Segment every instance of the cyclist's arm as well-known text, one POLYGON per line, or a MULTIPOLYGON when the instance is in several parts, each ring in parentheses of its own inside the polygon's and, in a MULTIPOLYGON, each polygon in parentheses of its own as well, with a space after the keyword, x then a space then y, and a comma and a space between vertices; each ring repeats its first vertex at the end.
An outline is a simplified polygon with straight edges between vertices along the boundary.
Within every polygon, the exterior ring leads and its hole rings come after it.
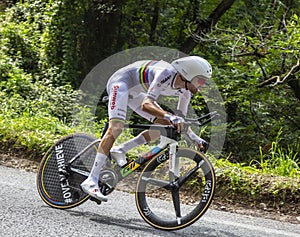
POLYGON ((193 141, 196 146, 198 146, 198 149, 199 147, 201 151, 206 151, 208 147, 208 143, 203 139, 201 138, 193 132, 191 128, 189 126, 187 133, 188 137, 193 141))
MULTIPOLYGON (((177 111, 178 109, 182 114, 184 116, 188 115, 187 114, 188 106, 190 102, 191 97, 191 93, 190 91, 186 91, 180 95, 179 100, 177 107, 177 111)), ((207 149, 208 145, 208 143, 203 139, 194 133, 191 127, 188 127, 187 134, 188 136, 195 144, 200 150, 204 151, 207 149)))
POLYGON ((156 122, 167 125, 175 125, 177 128, 178 133, 180 133, 182 131, 183 127, 183 118, 179 117, 178 116, 169 114, 167 111, 165 111, 161 108, 157 104, 154 100, 148 97, 146 97, 143 102, 142 105, 142 110, 153 115, 157 118, 156 122))
POLYGON ((170 114, 166 111, 161 108, 156 102, 157 99, 163 90, 165 90, 170 87, 172 79, 172 75, 174 78, 174 75, 170 70, 166 69, 162 70, 157 70, 154 76, 154 79, 150 85, 148 90, 147 95, 142 104, 142 110, 153 115, 159 120, 163 120, 161 122, 176 126, 179 133, 182 131, 183 127, 183 118, 170 114))
POLYGON ((157 70, 154 72, 154 79, 150 85, 148 91, 147 90, 147 95, 142 103, 142 110, 160 119, 164 118, 165 114, 168 114, 168 112, 163 110, 156 102, 157 98, 160 96, 161 92, 167 88, 170 83, 172 74, 168 69, 165 69, 161 70, 157 70))
POLYGON ((168 112, 165 111, 158 106, 155 100, 147 96, 143 101, 142 104, 142 110, 152 115, 153 115, 158 118, 163 119, 164 117, 168 112))
POLYGON ((191 92, 187 90, 183 92, 179 97, 178 105, 177 106, 177 110, 181 112, 183 116, 187 116, 188 106, 190 102, 191 96, 191 92))

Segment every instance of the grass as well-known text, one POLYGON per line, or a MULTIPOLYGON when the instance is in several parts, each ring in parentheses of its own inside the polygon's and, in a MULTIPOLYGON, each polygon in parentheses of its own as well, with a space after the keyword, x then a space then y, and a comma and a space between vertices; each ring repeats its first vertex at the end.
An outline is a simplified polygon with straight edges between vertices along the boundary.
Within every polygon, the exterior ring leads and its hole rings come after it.
POLYGON ((271 144, 271 145, 267 151, 265 151, 260 147, 259 152, 260 150, 260 160, 254 160, 250 163, 262 170, 263 173, 276 175, 288 177, 296 177, 300 178, 300 160, 298 152, 296 152, 300 150, 300 144, 298 144, 294 147, 289 146, 286 148, 281 147, 280 144, 282 132, 280 129, 275 139, 271 144))
POLYGON ((274 208, 278 211, 281 210, 284 212, 294 209, 294 207, 298 205, 300 198, 300 177, 298 176, 290 177, 277 175, 273 175, 277 172, 273 171, 271 173, 267 173, 261 169, 255 168, 257 167, 240 164, 234 164, 225 159, 213 160, 213 162, 216 170, 217 180, 215 199, 224 202, 234 204, 242 204, 250 207, 259 206, 260 203, 264 203, 269 207, 274 208))
MULTIPOLYGON (((55 117, 43 112, 35 113, 24 112, 19 114, 0 113, 0 144, 4 149, 22 150, 29 159, 39 160, 48 149, 52 146, 54 142, 62 137, 75 132, 89 132, 93 131, 81 123, 75 126, 71 126, 55 117)), ((103 130, 103 125, 95 124, 94 130, 98 131, 96 134, 100 137, 99 133, 103 130)))
MULTIPOLYGON (((258 162, 257 163, 264 173, 271 173, 277 175, 291 177, 299 177, 300 175, 300 170, 299 163, 300 165, 300 160, 298 157, 298 153, 294 151, 294 149, 290 147, 286 149, 282 148, 278 146, 278 142, 272 142, 271 150, 266 154, 265 155, 260 147, 260 161, 258 162)), ((296 148, 296 150, 299 150, 299 148, 296 148)), ((298 146, 299 147, 299 143, 298 146)))

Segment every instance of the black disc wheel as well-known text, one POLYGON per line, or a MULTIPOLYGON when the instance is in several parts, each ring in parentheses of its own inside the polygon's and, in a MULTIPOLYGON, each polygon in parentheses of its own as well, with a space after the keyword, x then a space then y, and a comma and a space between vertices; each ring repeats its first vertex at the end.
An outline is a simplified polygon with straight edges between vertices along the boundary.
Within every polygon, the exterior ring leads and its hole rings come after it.
MULTIPOLYGON (((80 185, 86 178, 86 176, 75 172, 70 171, 70 170, 66 164, 75 156, 97 139, 87 134, 72 134, 60 140, 51 147, 44 156, 40 164, 37 176, 37 187, 39 195, 45 203, 53 207, 61 209, 72 208, 82 203, 90 197, 80 189, 80 185)), ((72 164, 73 168, 80 170, 88 174, 93 164, 97 151, 98 143, 95 143, 78 157, 72 164)))

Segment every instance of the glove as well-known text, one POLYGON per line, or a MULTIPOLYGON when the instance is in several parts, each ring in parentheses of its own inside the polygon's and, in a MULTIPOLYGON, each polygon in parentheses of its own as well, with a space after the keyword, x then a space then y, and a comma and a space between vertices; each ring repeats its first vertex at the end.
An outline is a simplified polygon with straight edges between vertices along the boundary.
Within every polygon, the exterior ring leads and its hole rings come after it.
POLYGON ((185 120, 181 117, 174 115, 170 114, 166 114, 165 113, 164 118, 168 120, 173 124, 177 124, 184 123, 185 120))
POLYGON ((209 144, 203 139, 198 136, 190 129, 189 128, 187 134, 190 139, 200 148, 200 150, 205 152, 208 148, 208 146, 209 144))

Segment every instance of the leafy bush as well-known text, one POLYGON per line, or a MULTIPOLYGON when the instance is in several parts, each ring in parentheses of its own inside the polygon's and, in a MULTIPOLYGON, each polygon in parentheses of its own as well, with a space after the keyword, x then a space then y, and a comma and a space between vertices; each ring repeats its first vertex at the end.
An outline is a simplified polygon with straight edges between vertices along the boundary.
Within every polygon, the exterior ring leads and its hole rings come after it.
MULTIPOLYGON (((299 47, 297 47, 299 35, 300 35, 299 20, 297 15, 291 15, 286 21, 284 25, 277 21, 274 25, 270 24, 269 19, 261 19, 262 23, 256 26, 253 21, 245 21, 245 25, 246 31, 235 29, 222 28, 222 25, 212 33, 211 37, 218 39, 218 45, 210 46, 211 52, 206 51, 212 58, 212 62, 218 62, 215 69, 213 77, 221 92, 224 100, 228 116, 228 122, 227 137, 225 147, 225 151, 233 153, 233 159, 236 161, 245 161, 249 163, 254 159, 259 158, 259 147, 263 147, 271 144, 279 131, 282 130, 282 134, 281 147, 294 147, 293 152, 299 157, 299 148, 298 144, 300 135, 299 98, 295 84, 299 83, 299 75, 295 72, 292 77, 285 81, 276 84, 275 78, 283 78, 297 63, 299 59, 299 47), (266 82, 272 78, 273 81, 266 82)), ((272 18, 272 20, 276 20, 276 17, 272 18)), ((289 152, 285 149, 281 151, 289 152)))
MULTIPOLYGON (((97 123, 86 123, 85 117, 91 118, 90 113, 86 111, 77 116, 82 116, 78 123, 74 126, 46 112, 47 111, 37 110, 34 114, 31 110, 17 111, 14 108, 2 107, 0 111, 0 146, 5 147, 5 150, 10 150, 18 153, 21 149, 23 155, 30 159, 40 160, 44 153, 54 144, 56 140, 75 132, 91 133, 99 137, 103 130, 105 121, 101 121, 97 123)), ((15 97, 8 101, 12 104, 19 103, 23 101, 22 99, 15 97)), ((0 96, 2 96, 4 92, 0 92, 0 96)))
MULTIPOLYGON (((38 81, 33 83, 30 75, 16 73, 15 75, 10 72, 8 80, 0 82, 0 87, 3 96, 0 97, 0 102, 3 106, 0 110, 2 112, 11 110, 17 113, 21 113, 26 110, 32 114, 43 112, 62 120, 69 120, 73 112, 74 106, 79 96, 77 92, 72 89, 69 85, 54 87, 50 81, 38 81)), ((17 73, 20 70, 15 70, 17 73)))
POLYGON ((24 112, 18 115, 12 114, 8 112, 5 114, 0 112, 0 128, 1 146, 9 146, 9 150, 22 150, 24 154, 30 156, 26 158, 30 158, 35 159, 43 154, 53 143, 53 141, 62 136, 68 134, 74 130, 62 122, 57 119, 57 118, 44 113, 32 114, 28 112, 24 112))
POLYGON ((261 168, 264 173, 273 174, 282 176, 293 177, 300 177, 300 158, 298 158, 299 144, 297 144, 295 148, 289 146, 286 148, 282 148, 280 145, 280 141, 281 131, 279 131, 275 141, 270 144, 269 150, 265 151, 260 147, 260 161, 253 161, 254 164, 257 163, 258 167, 261 168))
POLYGON ((245 164, 234 164, 225 159, 214 160, 213 158, 218 182, 216 190, 216 198, 231 200, 235 203, 252 203, 252 205, 258 204, 262 202, 275 207, 292 204, 297 204, 299 199, 300 175, 299 171, 294 177, 281 176, 273 173, 266 173, 254 166, 249 166, 245 164))

